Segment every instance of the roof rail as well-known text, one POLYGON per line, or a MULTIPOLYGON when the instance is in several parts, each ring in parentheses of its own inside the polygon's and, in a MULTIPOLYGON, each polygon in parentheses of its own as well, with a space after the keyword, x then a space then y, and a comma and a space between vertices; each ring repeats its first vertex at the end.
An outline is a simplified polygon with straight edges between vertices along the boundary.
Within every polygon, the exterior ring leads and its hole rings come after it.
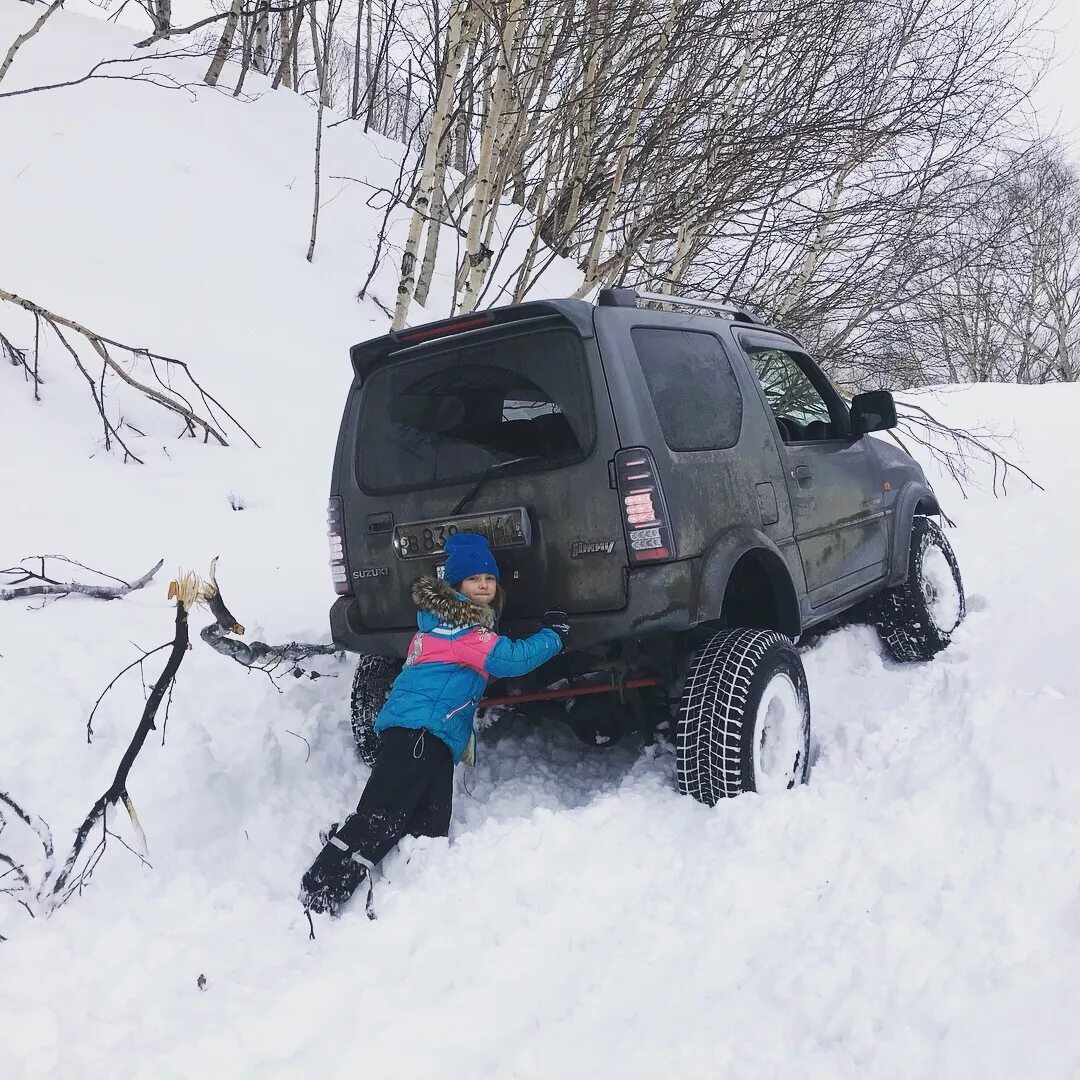
POLYGON ((637 307, 639 302, 662 303, 681 308, 696 308, 727 316, 737 321, 760 325, 762 321, 754 310, 745 305, 736 305, 710 300, 704 300, 651 292, 632 287, 602 288, 598 295, 597 302, 599 306, 637 307))

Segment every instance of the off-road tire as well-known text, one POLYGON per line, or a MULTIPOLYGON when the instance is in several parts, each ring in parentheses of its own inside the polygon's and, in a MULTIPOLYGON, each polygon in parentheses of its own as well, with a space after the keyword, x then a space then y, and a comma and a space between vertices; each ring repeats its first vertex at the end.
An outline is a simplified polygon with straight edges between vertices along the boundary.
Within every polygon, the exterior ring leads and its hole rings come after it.
POLYGON ((400 660, 373 654, 364 654, 359 658, 352 683, 350 704, 352 732, 358 755, 364 763, 370 766, 374 764, 378 741, 374 728, 375 721, 386 701, 394 680, 401 669, 402 664, 400 660))
POLYGON ((916 662, 930 660, 947 647, 955 630, 966 614, 965 594, 956 556, 937 521, 918 515, 912 525, 907 579, 902 585, 888 590, 880 597, 873 610, 873 620, 888 654, 897 662, 916 662), (947 571, 951 574, 953 592, 943 595, 951 586, 948 581, 933 581, 947 571), (942 626, 939 621, 952 624, 942 626))
POLYGON ((722 798, 763 789, 790 788, 807 781, 810 744, 810 705, 804 668, 791 640, 776 631, 737 629, 716 632, 696 653, 689 667, 680 704, 675 741, 678 789, 711 807, 722 798), (779 689, 787 701, 785 733, 773 771, 766 776, 763 764, 770 712, 762 714, 760 707, 768 690, 770 703, 779 689))

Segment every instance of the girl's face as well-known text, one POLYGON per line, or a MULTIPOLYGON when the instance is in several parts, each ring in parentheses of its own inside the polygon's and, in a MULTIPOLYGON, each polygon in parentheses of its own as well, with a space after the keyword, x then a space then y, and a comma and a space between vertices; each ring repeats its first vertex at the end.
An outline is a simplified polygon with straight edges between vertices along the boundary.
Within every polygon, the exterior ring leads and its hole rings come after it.
POLYGON ((498 584, 496 578, 489 574, 479 574, 463 579, 457 590, 473 602, 486 606, 490 605, 495 599, 498 584))

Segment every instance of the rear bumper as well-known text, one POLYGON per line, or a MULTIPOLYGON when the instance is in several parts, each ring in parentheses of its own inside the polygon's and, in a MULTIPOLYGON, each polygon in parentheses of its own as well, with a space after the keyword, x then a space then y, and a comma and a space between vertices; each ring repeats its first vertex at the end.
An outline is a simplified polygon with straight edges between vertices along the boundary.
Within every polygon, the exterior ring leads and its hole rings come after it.
MULTIPOLYGON (((683 631, 690 628, 690 613, 695 610, 694 593, 700 562, 699 558, 636 569, 629 573, 627 606, 618 611, 576 614, 572 597, 551 596, 552 606, 562 606, 570 612, 573 626, 572 646, 576 649, 663 633, 683 631)), ((338 647, 352 652, 405 657, 415 626, 397 629, 369 629, 363 625, 355 596, 342 596, 330 608, 331 637, 338 647)), ((524 637, 538 630, 537 619, 506 619, 499 625, 500 632, 512 638, 524 637)))

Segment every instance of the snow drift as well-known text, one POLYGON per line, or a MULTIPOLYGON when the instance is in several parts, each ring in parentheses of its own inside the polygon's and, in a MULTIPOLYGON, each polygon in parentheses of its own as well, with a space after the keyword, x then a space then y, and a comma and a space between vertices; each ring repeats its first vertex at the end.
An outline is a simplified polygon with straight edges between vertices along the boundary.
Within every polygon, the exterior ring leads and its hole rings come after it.
MULTIPOLYGON (((321 829, 355 802, 366 772, 353 755, 345 708, 350 667, 331 658, 317 665, 324 678, 270 682, 197 645, 182 666, 167 727, 135 763, 130 788, 149 839, 151 870, 113 841, 88 890, 47 920, 0 900, 0 1071, 8 1077, 353 1076, 782 1076, 1071 1076, 1080 1065, 1079 997, 1080 801, 1075 536, 1079 471, 1070 445, 1080 389, 989 386, 919 395, 946 419, 1010 431, 1046 494, 1018 483, 1003 501, 938 483, 969 592, 969 617, 942 658, 915 668, 890 664, 870 628, 850 627, 818 640, 805 651, 814 715, 814 766, 808 787, 775 799, 746 796, 711 810, 675 794, 671 754, 630 744, 590 751, 559 727, 500 724, 484 735, 479 767, 460 781, 451 842, 409 841, 387 861, 376 891, 379 920, 369 924, 358 904, 310 941, 294 893, 321 829)), ((378 306, 354 302, 381 216, 362 184, 329 182, 316 263, 304 263, 313 110, 285 93, 242 104, 215 92, 189 96, 126 83, 94 84, 0 103, 0 284, 103 331, 184 358, 263 443, 224 449, 176 439, 176 427, 127 401, 149 461, 140 468, 105 453, 85 388, 54 342, 42 353, 43 401, 37 404, 16 368, 0 368, 0 563, 57 551, 125 577, 155 562, 204 571, 214 554, 230 605, 254 638, 324 640, 331 598, 324 533, 326 483, 352 343, 386 326, 378 306)), ((135 674, 108 697, 87 744, 85 717, 112 674, 172 633, 163 576, 152 588, 111 604, 70 598, 46 605, 0 604, 0 786, 48 820, 60 849, 109 779, 143 704, 135 674)), ((61 13, 19 56, 7 79, 27 85, 128 50, 127 32, 61 13)), ((395 147, 342 126, 329 133, 326 172, 385 187, 396 171, 395 147)), ((11 4, 0 13, 0 43, 11 40, 33 13, 11 4)), ((34 866, 34 845, 10 823, 3 838, 34 866)), ((0 309, 0 327, 26 344, 27 325, 0 309)), ((543 286, 552 296, 571 287, 565 266, 543 286)), ((452 251, 431 314, 444 314, 452 251)), ((392 266, 374 294, 392 296, 392 266)))

